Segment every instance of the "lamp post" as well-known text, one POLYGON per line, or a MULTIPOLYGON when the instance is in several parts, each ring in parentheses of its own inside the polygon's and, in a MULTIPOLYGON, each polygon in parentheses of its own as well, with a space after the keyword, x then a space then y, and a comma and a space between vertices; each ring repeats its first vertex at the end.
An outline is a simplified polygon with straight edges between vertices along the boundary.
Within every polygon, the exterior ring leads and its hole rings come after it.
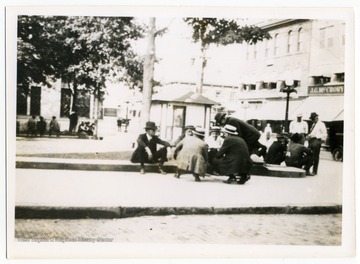
POLYGON ((285 120, 285 132, 289 132, 288 121, 288 116, 289 104, 290 94, 294 93, 298 93, 297 92, 295 88, 293 88, 293 81, 286 81, 286 86, 280 90, 281 93, 285 93, 286 95, 286 103, 285 120))

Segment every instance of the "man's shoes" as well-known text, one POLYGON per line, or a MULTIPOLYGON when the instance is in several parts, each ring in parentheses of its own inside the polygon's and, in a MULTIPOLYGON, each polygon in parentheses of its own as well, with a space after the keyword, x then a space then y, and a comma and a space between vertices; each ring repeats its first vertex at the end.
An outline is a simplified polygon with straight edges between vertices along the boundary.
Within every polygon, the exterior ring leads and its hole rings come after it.
POLYGON ((143 168, 140 169, 140 174, 145 174, 145 169, 143 168))
POLYGON ((223 183, 230 184, 231 184, 231 183, 236 181, 236 177, 235 176, 231 176, 225 181, 223 181, 223 183))
POLYGON ((199 179, 199 175, 195 174, 192 175, 195 177, 195 181, 197 182, 201 182, 200 177, 199 179))
POLYGON ((241 177, 239 181, 236 182, 241 185, 242 185, 246 183, 250 178, 250 175, 245 175, 241 176, 241 177))
POLYGON ((314 176, 317 175, 308 171, 306 172, 306 176, 314 176))
POLYGON ((175 178, 180 178, 180 173, 178 172, 177 171, 174 175, 175 178))
POLYGON ((167 174, 163 169, 162 167, 159 167, 159 173, 163 175, 166 175, 167 174))

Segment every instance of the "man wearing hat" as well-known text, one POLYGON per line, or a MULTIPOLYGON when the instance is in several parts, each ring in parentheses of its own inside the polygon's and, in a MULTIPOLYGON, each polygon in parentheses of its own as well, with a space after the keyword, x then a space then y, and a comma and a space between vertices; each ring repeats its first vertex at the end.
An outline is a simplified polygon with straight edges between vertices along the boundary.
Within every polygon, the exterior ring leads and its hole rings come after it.
POLYGON ((317 113, 313 112, 310 116, 310 120, 312 121, 312 125, 308 135, 309 148, 313 151, 314 158, 314 162, 312 172, 316 175, 318 170, 319 160, 322 141, 325 141, 327 136, 327 131, 326 127, 324 123, 320 121, 317 113))
POLYGON ((221 128, 218 126, 214 126, 210 128, 210 133, 209 137, 206 138, 205 141, 208 145, 210 150, 211 149, 219 149, 222 145, 224 140, 220 135, 221 128))
POLYGON ((298 133, 301 137, 301 139, 299 143, 303 145, 305 141, 306 136, 308 132, 308 126, 307 122, 302 120, 302 116, 304 116, 300 113, 297 114, 297 119, 292 121, 290 124, 289 128, 289 132, 292 134, 298 133))
POLYGON ((197 126, 192 132, 193 136, 186 137, 177 144, 175 151, 179 150, 177 158, 177 171, 174 177, 179 178, 182 171, 187 171, 192 173, 195 179, 195 181, 200 182, 199 176, 204 176, 207 170, 208 154, 208 145, 204 142, 205 130, 197 126))
POLYGON ((273 142, 271 146, 269 148, 267 154, 265 158, 265 163, 270 164, 275 164, 280 165, 284 160, 285 162, 285 157, 287 150, 288 138, 288 134, 286 133, 282 133, 277 135, 277 141, 273 142))
POLYGON ((155 132, 157 128, 154 122, 148 121, 146 124, 145 129, 146 133, 140 134, 137 140, 138 145, 131 157, 131 162, 136 163, 140 163, 141 168, 139 173, 144 174, 145 172, 145 168, 144 163, 154 163, 159 162, 159 172, 162 174, 166 174, 163 169, 163 165, 166 160, 167 162, 167 147, 171 147, 169 143, 160 139, 160 138, 155 135, 155 132), (158 150, 157 149, 157 144, 163 145, 164 147, 158 150))
POLYGON ((301 134, 300 136, 297 132, 291 136, 291 142, 289 143, 288 150, 285 160, 286 165, 299 168, 303 168, 306 172, 307 177, 308 176, 314 176, 314 174, 309 171, 313 163, 313 154, 312 150, 306 147, 299 143, 301 139, 301 134))
POLYGON ((222 130, 224 134, 225 138, 222 146, 217 153, 215 157, 212 161, 212 165, 215 171, 217 171, 220 175, 224 175, 229 176, 228 180, 224 181, 226 183, 231 183, 236 181, 236 176, 240 176, 240 181, 239 179, 238 184, 245 184, 246 181, 250 179, 249 173, 251 169, 253 162, 250 157, 249 151, 245 142, 241 137, 239 137, 235 127, 231 125, 226 124, 222 130))
POLYGON ((216 123, 223 127, 228 124, 229 125, 233 126, 236 128, 237 136, 238 136, 244 139, 248 148, 250 155, 254 154, 265 157, 267 147, 260 143, 259 140, 261 136, 261 134, 256 128, 249 124, 243 121, 233 117, 228 117, 227 118, 226 113, 218 113, 215 115, 215 119, 216 123))

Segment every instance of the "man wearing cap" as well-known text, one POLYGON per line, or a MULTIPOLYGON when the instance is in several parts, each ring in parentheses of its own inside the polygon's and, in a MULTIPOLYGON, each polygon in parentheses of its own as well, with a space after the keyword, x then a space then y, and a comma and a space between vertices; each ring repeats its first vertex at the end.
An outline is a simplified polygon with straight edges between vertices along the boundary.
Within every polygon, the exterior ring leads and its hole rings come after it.
POLYGON ((285 160, 286 166, 290 166, 300 168, 304 168, 305 171, 307 176, 314 176, 314 174, 309 171, 313 163, 313 154, 312 150, 306 147, 299 143, 301 139, 301 134, 300 136, 297 132, 290 137, 291 142, 289 143, 288 150, 285 160))
POLYGON ((174 177, 179 178, 182 171, 187 171, 192 173, 195 179, 195 181, 200 182, 199 176, 205 176, 207 168, 208 156, 208 147, 204 140, 205 132, 203 128, 196 127, 193 131, 193 136, 186 137, 177 144, 175 151, 182 149, 178 152, 177 161, 177 171, 174 177))
POLYGON ((145 129, 146 133, 140 134, 137 140, 138 145, 131 157, 131 162, 136 163, 140 163, 141 168, 139 173, 144 174, 145 172, 145 168, 144 163, 154 163, 159 162, 159 171, 162 175, 167 173, 163 170, 163 165, 166 160, 167 162, 167 147, 171 147, 169 143, 160 139, 160 138, 155 135, 155 132, 157 128, 154 122, 148 121, 146 124, 145 129), (163 145, 164 147, 158 150, 157 149, 157 144, 163 145))
POLYGON ((325 125, 323 122, 319 121, 318 114, 314 112, 310 114, 310 120, 312 121, 312 125, 308 135, 309 148, 313 151, 314 159, 313 167, 312 171, 316 176, 318 169, 319 159, 322 141, 325 141, 327 136, 327 130, 325 125))
POLYGON ((224 183, 231 183, 236 181, 236 176, 240 176, 240 181, 239 179, 238 184, 243 184, 250 179, 249 173, 251 169, 253 162, 250 157, 249 151, 245 142, 241 137, 239 137, 235 127, 228 124, 224 126, 223 131, 225 138, 222 146, 217 153, 215 157, 212 161, 212 166, 220 175, 224 175, 229 176, 228 180, 224 181, 224 183))
POLYGON ((292 134, 298 133, 301 137, 300 144, 304 145, 305 140, 308 132, 308 126, 307 122, 302 120, 302 114, 300 113, 297 114, 297 119, 292 121, 290 124, 289 128, 289 132, 292 134))
POLYGON ((270 164, 275 164, 279 165, 283 162, 285 161, 285 156, 287 151, 288 137, 287 133, 282 133, 277 135, 277 141, 273 142, 271 146, 269 148, 267 154, 265 158, 265 163, 270 164))
POLYGON ((259 140, 261 136, 261 134, 256 128, 249 124, 243 121, 233 117, 228 117, 227 118, 226 113, 218 113, 215 115, 215 119, 216 123, 223 127, 228 124, 229 125, 233 126, 236 128, 237 136, 238 136, 244 139, 248 148, 250 155, 254 154, 265 157, 267 147, 260 143, 259 140))

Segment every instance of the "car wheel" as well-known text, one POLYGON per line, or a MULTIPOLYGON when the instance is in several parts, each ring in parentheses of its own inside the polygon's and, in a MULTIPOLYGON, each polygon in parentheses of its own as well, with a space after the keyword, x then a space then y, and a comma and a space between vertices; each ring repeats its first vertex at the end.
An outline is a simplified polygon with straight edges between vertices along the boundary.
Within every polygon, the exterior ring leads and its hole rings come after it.
POLYGON ((343 159, 343 152, 342 148, 338 147, 340 148, 335 148, 332 153, 333 159, 336 161, 341 161, 342 163, 343 159))

